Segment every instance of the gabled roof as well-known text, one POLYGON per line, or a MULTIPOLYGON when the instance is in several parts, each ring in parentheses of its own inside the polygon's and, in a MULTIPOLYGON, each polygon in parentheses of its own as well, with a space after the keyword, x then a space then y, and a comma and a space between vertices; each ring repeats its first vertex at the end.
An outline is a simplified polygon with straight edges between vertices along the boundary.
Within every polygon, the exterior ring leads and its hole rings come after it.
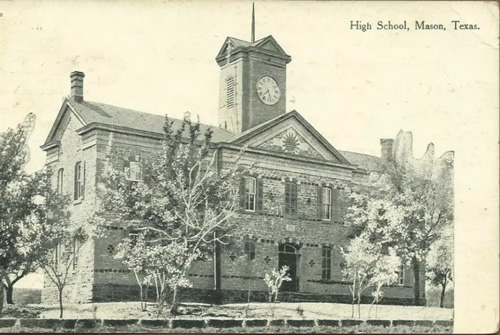
POLYGON ((382 158, 366 154, 339 150, 340 153, 351 163, 355 165, 364 170, 371 171, 379 172, 383 171, 383 167, 384 163, 382 158))
POLYGON ((218 62, 226 58, 227 54, 227 50, 228 44, 231 45, 231 54, 235 54, 239 52, 245 52, 252 51, 268 53, 284 59, 287 63, 291 61, 291 58, 277 42, 272 35, 267 36, 254 42, 250 42, 239 39, 232 37, 227 37, 219 51, 216 57, 216 59, 218 62))
MULTIPOLYGON (((55 140, 54 136, 58 128, 65 113, 70 112, 82 123, 83 127, 90 127, 91 125, 100 126, 108 126, 121 129, 122 131, 133 130, 137 130, 149 133, 155 133, 162 136, 165 117, 161 115, 147 113, 96 102, 84 101, 79 102, 73 98, 69 98, 64 101, 54 124, 45 142, 44 146, 55 140)), ((213 132, 212 141, 217 142, 225 141, 235 135, 226 130, 213 126, 201 124, 200 131, 201 129, 200 139, 203 139, 203 135, 209 127, 213 132)), ((168 119, 174 122, 173 129, 178 129, 182 123, 182 120, 170 118, 168 119)))
POLYGON ((295 119, 310 132, 313 137, 322 145, 337 159, 344 164, 351 165, 351 163, 338 151, 308 122, 296 111, 294 109, 292 112, 286 113, 278 116, 261 124, 247 130, 238 135, 231 138, 226 142, 236 144, 243 144, 251 138, 260 134, 277 125, 282 122, 291 118, 295 119))

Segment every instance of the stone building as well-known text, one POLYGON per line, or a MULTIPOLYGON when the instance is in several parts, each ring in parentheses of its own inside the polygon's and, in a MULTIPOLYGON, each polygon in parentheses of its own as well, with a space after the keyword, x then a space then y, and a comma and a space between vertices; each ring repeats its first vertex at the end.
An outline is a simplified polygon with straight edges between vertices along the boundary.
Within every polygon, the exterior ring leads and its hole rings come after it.
MULTIPOLYGON (((284 283, 282 300, 321 301, 350 301, 349 284, 342 280, 340 247, 346 243, 353 228, 344 218, 345 207, 339 199, 339 190, 355 183, 365 183, 370 171, 377 170, 392 150, 393 140, 381 140, 382 157, 337 150, 296 111, 286 112, 286 66, 292 59, 272 36, 249 42, 228 37, 216 57, 220 70, 219 118, 217 126, 210 126, 213 131, 213 143, 221 165, 231 164, 243 146, 248 146, 242 161, 255 164, 250 175, 241 180, 240 207, 237 218, 238 228, 233 233, 235 239, 232 248, 219 247, 209 261, 196 261, 188 273, 194 288, 184 292, 192 300, 212 301, 216 298, 225 302, 246 300, 247 291, 252 290, 253 299, 263 300, 266 287, 262 277, 273 268, 289 265, 292 281, 284 283)), ((46 141, 42 148, 47 154, 47 163, 55 172, 54 181, 60 191, 73 197, 72 218, 76 225, 90 219, 100 204, 96 194, 105 163, 111 152, 121 152, 131 180, 141 179, 141 157, 158 151, 163 134, 164 117, 86 100, 83 93, 84 73, 75 71, 71 75, 71 96, 64 101, 46 141)), ((138 300, 138 288, 133 275, 121 262, 113 258, 117 244, 128 234, 127 227, 110 216, 107 220, 107 236, 87 242, 76 255, 65 298, 74 302, 138 300)), ((413 295, 413 276, 411 268, 401 268, 397 284, 385 289, 385 302, 411 303, 413 295)), ((56 291, 46 279, 42 301, 48 302, 56 300, 56 291)))

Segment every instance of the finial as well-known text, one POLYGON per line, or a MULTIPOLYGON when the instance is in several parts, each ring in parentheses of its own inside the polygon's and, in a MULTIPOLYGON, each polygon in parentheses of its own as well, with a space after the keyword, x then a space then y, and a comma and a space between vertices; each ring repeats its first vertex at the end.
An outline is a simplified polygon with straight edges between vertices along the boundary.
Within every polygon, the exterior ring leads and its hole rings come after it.
POLYGON ((253 2, 252 7, 252 18, 251 35, 251 41, 252 43, 255 42, 255 7, 253 2))

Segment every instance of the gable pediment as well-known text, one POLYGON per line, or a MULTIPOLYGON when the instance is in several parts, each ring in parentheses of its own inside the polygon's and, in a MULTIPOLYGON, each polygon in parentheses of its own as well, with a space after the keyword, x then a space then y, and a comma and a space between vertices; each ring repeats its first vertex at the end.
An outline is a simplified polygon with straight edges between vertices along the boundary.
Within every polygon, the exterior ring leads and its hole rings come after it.
POLYGON ((295 111, 280 116, 262 125, 258 126, 239 136, 232 142, 253 148, 285 154, 291 157, 296 156, 328 161, 333 163, 344 164, 350 164, 339 152, 304 119, 295 111))
POLYGON ((267 140, 256 146, 257 148, 288 153, 293 155, 304 156, 321 159, 325 159, 324 155, 322 155, 315 149, 310 140, 306 140, 305 136, 293 125, 290 125, 289 127, 267 140))
POLYGON ((216 61, 220 64, 230 55, 240 52, 247 52, 251 51, 256 52, 263 52, 267 54, 271 54, 286 61, 286 63, 290 62, 291 58, 271 35, 254 42, 250 42, 234 38, 235 37, 227 37, 220 49, 216 57, 216 61))
POLYGON ((66 99, 62 105, 46 140, 44 145, 42 147, 54 142, 60 141, 71 119, 75 119, 78 128, 83 126, 86 124, 83 120, 72 107, 66 99))
POLYGON ((271 35, 261 40, 254 43, 254 46, 257 48, 272 52, 273 53, 277 53, 286 56, 288 56, 284 50, 273 37, 271 35))

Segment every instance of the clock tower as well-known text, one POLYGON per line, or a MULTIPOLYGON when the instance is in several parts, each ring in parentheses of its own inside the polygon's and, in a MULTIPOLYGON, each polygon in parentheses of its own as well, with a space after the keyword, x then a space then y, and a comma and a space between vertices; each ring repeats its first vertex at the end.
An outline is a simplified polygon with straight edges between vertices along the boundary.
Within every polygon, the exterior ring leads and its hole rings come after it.
POLYGON ((291 57, 285 52, 272 36, 268 36, 259 40, 249 42, 230 37, 226 39, 216 58, 221 70, 220 76, 219 117, 218 123, 220 127, 236 134, 240 133, 286 112, 286 65, 291 61, 291 57))

